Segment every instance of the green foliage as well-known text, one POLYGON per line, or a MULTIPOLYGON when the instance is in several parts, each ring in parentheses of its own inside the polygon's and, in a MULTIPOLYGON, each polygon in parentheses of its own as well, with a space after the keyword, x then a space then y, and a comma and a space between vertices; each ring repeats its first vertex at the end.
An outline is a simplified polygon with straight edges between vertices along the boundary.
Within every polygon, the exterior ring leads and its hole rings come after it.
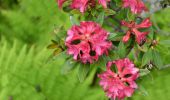
POLYGON ((163 66, 163 63, 160 55, 159 52, 158 52, 155 50, 153 50, 152 53, 153 58, 153 62, 157 68, 158 67, 160 70, 163 66))
POLYGON ((25 43, 33 44, 38 42, 40 44, 47 43, 50 38, 50 34, 54 29, 56 26, 60 26, 61 24, 61 22, 65 22, 64 24, 67 28, 70 24, 69 21, 68 16, 67 16, 57 9, 57 5, 55 1, 56 0, 54 0, 50 2, 47 0, 20 0, 17 8, 11 10, 1 9, 0 12, 2 13, 3 19, 0 19, 0 34, 6 37, 8 40, 12 40, 13 37, 18 38, 16 39, 20 40, 25 43), (57 13, 60 12, 60 14, 57 13))
POLYGON ((118 54, 120 58, 124 58, 126 55, 126 48, 123 42, 120 42, 118 48, 118 54))
POLYGON ((0 7, 3 8, 7 9, 12 8, 13 8, 18 4, 18 0, 0 0, 0 7))
POLYGON ((160 11, 155 13, 155 14, 152 15, 152 17, 154 24, 158 25, 157 26, 158 32, 158 34, 163 35, 170 35, 170 30, 169 26, 170 20, 169 21, 170 16, 169 12, 170 14, 170 8, 166 8, 168 9, 164 9, 160 11))
POLYGON ((143 88, 142 89, 144 90, 142 90, 144 93, 141 93, 141 91, 137 91, 133 97, 132 100, 169 100, 170 98, 169 96, 170 90, 169 84, 170 80, 170 76, 169 72, 170 70, 168 67, 168 69, 160 71, 155 71, 152 73, 144 77, 143 76, 141 80, 140 78, 140 84, 141 84, 143 88), (146 93, 147 91, 147 95, 145 95, 145 91, 146 93))
POLYGON ((150 73, 150 72, 147 68, 145 69, 140 69, 139 74, 140 72, 140 77, 143 76, 144 76, 150 73))
POLYGON ((98 16, 96 20, 96 22, 100 24, 101 25, 102 25, 104 21, 105 13, 103 12, 101 12, 98 16))
POLYGON ((153 57, 152 56, 152 50, 150 49, 143 55, 142 60, 142 65, 140 66, 143 66, 150 63, 153 57))
POLYGON ((86 78, 89 72, 90 68, 90 64, 80 64, 79 67, 78 73, 78 77, 81 83, 82 82, 86 79, 86 78))
POLYGON ((84 84, 80 84, 77 78, 76 79, 77 75, 73 72, 66 76, 60 74, 60 67, 63 63, 64 60, 63 60, 61 56, 60 59, 56 59, 55 61, 51 61, 50 63, 46 63, 49 54, 46 49, 41 49, 41 51, 37 52, 36 51, 34 47, 27 49, 28 47, 29 46, 25 45, 21 47, 19 53, 18 50, 18 45, 16 41, 11 47, 7 42, 1 42, 0 55, 0 99, 3 100, 7 100, 11 98, 15 100, 30 100, 30 98, 33 100, 105 100, 104 97, 105 99, 103 92, 98 88, 94 87, 90 89, 89 89, 95 73, 95 71, 92 72, 87 79, 84 84))

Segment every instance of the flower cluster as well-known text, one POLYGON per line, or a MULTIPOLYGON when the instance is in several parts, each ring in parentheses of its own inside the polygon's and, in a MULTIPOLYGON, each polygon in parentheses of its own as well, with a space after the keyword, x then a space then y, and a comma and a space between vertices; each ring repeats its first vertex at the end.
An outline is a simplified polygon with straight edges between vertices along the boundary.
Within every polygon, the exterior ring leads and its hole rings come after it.
POLYGON ((126 42, 124 43, 129 42, 127 41, 131 38, 130 37, 132 34, 135 35, 136 39, 136 42, 140 45, 142 45, 146 40, 146 35, 150 32, 141 32, 137 29, 148 28, 153 24, 151 23, 149 18, 148 18, 144 20, 139 24, 137 24, 133 21, 129 22, 129 23, 125 21, 122 21, 122 25, 128 27, 129 29, 126 33, 126 34, 123 38, 123 42, 126 42))
POLYGON ((123 59, 121 59, 114 61, 108 62, 107 66, 107 70, 101 74, 98 75, 99 78, 101 78, 100 83, 100 84, 103 88, 105 92, 106 92, 108 97, 114 99, 112 100, 116 100, 116 97, 119 100, 121 100, 125 98, 126 97, 130 97, 133 93, 136 88, 137 88, 137 84, 135 82, 139 75, 138 73, 139 69, 135 68, 135 65, 127 58, 123 59), (111 70, 114 69, 114 71, 111 70))
MULTIPOLYGON (((88 7, 92 7, 97 4, 96 0, 72 0, 70 6, 72 9, 76 9, 80 10, 80 12, 84 13, 87 9, 88 7)), ((109 0, 98 0, 99 5, 100 4, 105 8, 107 8, 107 2, 111 1, 109 0)), ((67 0, 57 0, 59 7, 61 8, 64 2, 69 1, 67 0)))
MULTIPOLYGON (((81 20, 80 25, 73 25, 67 32, 67 37, 65 43, 65 44, 67 48, 67 54, 72 55, 74 60, 79 61, 85 65, 88 63, 92 64, 93 63, 97 61, 98 61, 99 57, 105 54, 105 55, 109 55, 108 51, 112 49, 113 45, 116 49, 117 43, 114 44, 115 41, 113 41, 109 38, 108 40, 109 33, 98 24, 96 19, 98 19, 99 15, 99 13, 93 13, 90 8, 97 8, 97 4, 102 5, 104 9, 105 8, 109 8, 106 10, 107 9, 101 10, 105 13, 110 12, 116 7, 111 7, 113 4, 117 5, 117 3, 113 3, 114 1, 110 4, 111 0, 57 0, 57 2, 60 9, 66 1, 69 5, 71 9, 76 9, 80 11, 82 15, 87 15, 84 20, 89 20, 87 21, 82 21, 81 20), (94 21, 89 21, 90 17, 94 21), (88 14, 84 12, 88 10, 88 14)), ((107 96, 113 100, 117 100, 115 99, 121 100, 125 98, 126 97, 131 97, 134 92, 138 87, 135 81, 136 81, 139 76, 139 69, 135 67, 135 64, 127 58, 124 58, 113 61, 108 62, 106 67, 106 71, 98 75, 98 76, 101 80, 100 81, 100 85, 104 88, 102 89, 106 92, 107 96)), ((143 31, 143 29, 147 30, 146 29, 152 26, 152 24, 150 20, 150 18, 145 18, 139 23, 136 22, 134 17, 134 20, 127 21, 120 19, 116 19, 116 22, 121 22, 120 30, 122 31, 122 26, 127 28, 125 35, 122 39, 118 39, 119 42, 123 41, 125 45, 131 39, 135 40, 138 45, 142 46, 145 42, 149 33, 149 31, 143 31)), ((119 2, 122 3, 122 7, 120 7, 120 11, 122 11, 122 8, 126 8, 124 9, 130 8, 130 9, 132 13, 137 18, 141 16, 137 16, 143 12, 143 11, 147 11, 147 9, 143 1, 141 0, 123 0, 119 2)), ((110 15, 106 17, 105 16, 101 18, 103 23, 103 20, 109 18, 113 20, 114 16, 110 15)), ((110 25, 114 27, 111 22, 109 23, 108 21, 108 25, 110 25)), ((126 50, 126 45, 125 48, 126 50)))
POLYGON ((94 22, 87 21, 89 22, 82 22, 81 21, 80 26, 76 25, 72 26, 73 27, 69 30, 68 31, 68 36, 66 40, 66 45, 68 48, 68 54, 70 54, 74 56, 73 58, 76 60, 79 60, 83 62, 84 63, 92 63, 94 59, 95 60, 98 60, 99 56, 100 56, 104 54, 108 54, 108 49, 110 49, 112 45, 112 43, 107 40, 109 33, 100 27, 100 25, 94 22))

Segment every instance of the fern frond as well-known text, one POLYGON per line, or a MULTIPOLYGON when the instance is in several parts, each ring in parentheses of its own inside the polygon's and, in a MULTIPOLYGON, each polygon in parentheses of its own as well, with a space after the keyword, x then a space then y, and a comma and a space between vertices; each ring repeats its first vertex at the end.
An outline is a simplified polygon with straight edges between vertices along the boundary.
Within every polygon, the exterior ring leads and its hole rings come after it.
POLYGON ((32 46, 28 51, 28 46, 26 45, 22 46, 21 48, 19 47, 17 42, 15 42, 11 47, 8 42, 4 42, 0 48, 0 100, 7 100, 11 98, 15 100, 31 100, 44 100, 87 100, 85 95, 88 95, 88 100, 104 100, 100 98, 102 97, 105 98, 104 93, 99 89, 95 89, 97 88, 91 89, 90 87, 91 81, 94 75, 95 71, 94 71, 90 74, 88 79, 85 82, 80 84, 78 80, 76 72, 68 73, 70 74, 66 76, 60 74, 60 70, 64 62, 64 58, 63 60, 62 57, 58 57, 56 60, 49 63, 45 63, 50 53, 45 49, 40 49, 42 50, 37 52, 32 46), (18 53, 18 48, 20 48, 19 52, 18 53))

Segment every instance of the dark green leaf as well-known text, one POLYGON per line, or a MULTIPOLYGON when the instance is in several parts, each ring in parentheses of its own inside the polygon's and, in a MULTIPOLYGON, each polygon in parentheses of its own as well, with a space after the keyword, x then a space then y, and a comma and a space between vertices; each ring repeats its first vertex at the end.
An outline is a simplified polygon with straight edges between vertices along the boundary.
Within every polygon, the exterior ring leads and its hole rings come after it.
POLYGON ((66 12, 70 12, 71 10, 70 6, 65 6, 64 8, 63 6, 63 11, 66 12))
POLYGON ((151 27, 149 28, 150 32, 148 35, 149 38, 153 40, 154 39, 154 35, 155 35, 153 27, 151 27))
POLYGON ((149 63, 152 59, 152 50, 150 49, 145 53, 144 54, 142 58, 142 65, 140 66, 144 66, 149 63))
POLYGON ((117 6, 121 5, 122 1, 121 3, 121 0, 114 0, 114 2, 115 2, 117 6))
POLYGON ((135 15, 130 12, 132 11, 128 10, 127 13, 127 17, 129 21, 133 21, 135 19, 135 15))
POLYGON ((110 40, 114 39, 117 35, 116 33, 110 33, 109 36, 108 40, 110 40))
POLYGON ((105 9, 105 11, 104 9, 105 13, 107 16, 116 14, 116 12, 114 10, 110 9, 105 9))
POLYGON ((116 41, 120 41, 124 35, 125 34, 119 33, 110 33, 109 40, 116 41))
POLYGON ((78 77, 80 82, 83 82, 85 80, 90 69, 90 64, 80 64, 78 71, 78 77))
POLYGON ((104 55, 100 57, 98 61, 99 62, 96 62, 95 66, 103 70, 106 70, 106 64, 110 59, 110 57, 105 55, 104 55))
POLYGON ((98 12, 94 9, 93 10, 92 8, 91 13, 94 17, 97 13, 98 12))
POLYGON ((126 55, 126 48, 123 42, 120 42, 118 47, 118 51, 117 51, 120 58, 124 58, 126 55))
POLYGON ((98 15, 98 17, 96 21, 98 23, 101 25, 102 25, 104 21, 105 14, 106 13, 102 12, 98 15))

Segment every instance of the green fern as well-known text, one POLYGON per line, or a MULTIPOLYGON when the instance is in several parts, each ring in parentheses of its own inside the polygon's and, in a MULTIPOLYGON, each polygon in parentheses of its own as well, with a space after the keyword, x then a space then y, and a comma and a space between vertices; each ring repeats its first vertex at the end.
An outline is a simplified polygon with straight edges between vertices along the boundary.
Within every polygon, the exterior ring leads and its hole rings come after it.
POLYGON ((60 59, 56 59, 55 61, 51 61, 50 63, 46 63, 47 57, 48 59, 49 54, 45 48, 38 52, 37 53, 33 46, 28 50, 27 51, 28 47, 26 45, 21 48, 20 49, 18 53, 18 45, 15 41, 12 47, 6 42, 5 43, 1 43, 0 52, 0 100, 7 100, 12 98, 12 100, 66 100, 102 100, 106 99, 101 89, 97 88, 90 88, 90 85, 95 71, 94 71, 90 74, 88 79, 82 84, 80 84, 77 78, 76 72, 69 73, 69 74, 65 76, 60 74, 60 65, 61 67, 64 61, 61 55, 60 59))
POLYGON ((69 16, 66 16, 62 11, 58 10, 56 0, 50 0, 52 1, 46 0, 19 0, 18 3, 17 7, 14 9, 0 9, 1 15, 3 19, 0 19, 0 33, 1 35, 6 37, 7 39, 12 41, 14 37, 23 42, 24 43, 33 44, 38 42, 39 44, 43 44, 49 42, 51 34, 56 26, 62 26, 64 21, 64 26, 68 28, 69 24, 70 26, 69 16))

